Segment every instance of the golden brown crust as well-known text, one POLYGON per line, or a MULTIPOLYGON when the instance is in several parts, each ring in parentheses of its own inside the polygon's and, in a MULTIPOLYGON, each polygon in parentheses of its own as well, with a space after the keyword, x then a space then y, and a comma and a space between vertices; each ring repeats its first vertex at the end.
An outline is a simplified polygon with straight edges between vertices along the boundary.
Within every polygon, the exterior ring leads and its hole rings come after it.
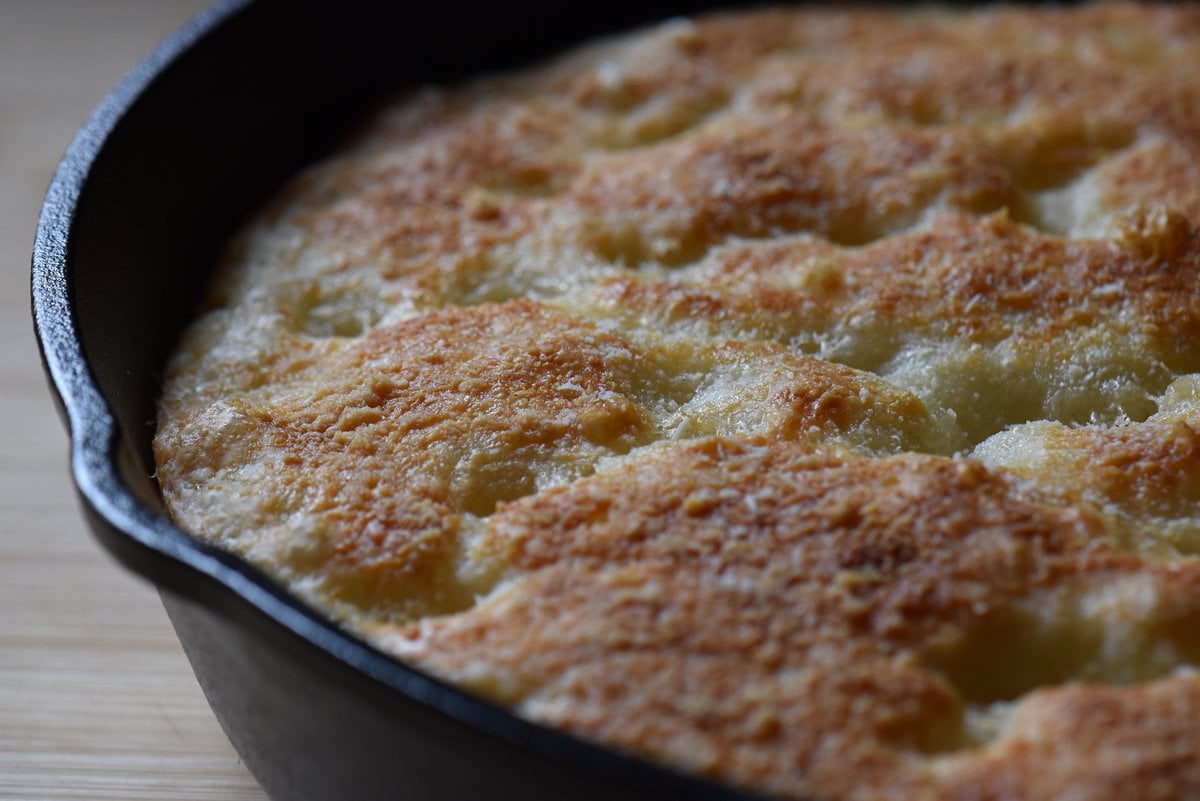
POLYGON ((1200 793, 1196 616, 1200 608, 1200 261, 1200 8, 1189 4, 1103 3, 1069 8, 769 9, 675 21, 593 45, 520 73, 409 93, 383 108, 336 157, 300 176, 232 242, 210 302, 171 362, 155 445, 164 498, 189 530, 241 553, 381 647, 544 723, 737 785, 786 796, 857 799, 1186 798, 1200 793))
POLYGON ((712 434, 739 425, 796 439, 843 439, 862 448, 935 447, 943 436, 918 399, 852 369, 757 344, 633 343, 624 336, 529 300, 446 310, 382 327, 318 360, 295 360, 285 372, 264 364, 270 379, 245 392, 236 373, 163 419, 156 442, 164 493, 173 508, 191 509, 191 528, 304 578, 318 595, 349 613, 408 617, 470 605, 472 589, 454 577, 462 517, 487 517, 497 504, 591 474, 598 461, 663 438, 712 434), (211 507, 215 498, 242 497, 249 507, 231 516, 211 507), (246 525, 278 531, 279 536, 257 537, 246 525), (304 536, 287 537, 288 528, 301 529, 304 536))
POLYGON ((1200 770, 1195 757, 1200 741, 1194 721, 1200 710, 1200 683, 1193 674, 1166 679, 1137 688, 1068 687, 1050 694, 1038 694, 1023 703, 1012 723, 1016 733, 983 759, 950 760, 943 775, 947 799, 1060 799, 1065 797, 1087 799, 1134 798, 1162 801, 1192 797, 1200 792, 1200 770))
MULTIPOLYGON (((540 719, 711 775, 791 793, 858 797, 926 784, 942 753, 970 743, 968 707, 1007 701, 1041 684, 1055 684, 1076 673, 1094 681, 1148 680, 1199 652, 1187 623, 1200 607, 1200 566, 1190 562, 1182 571, 1156 567, 1104 545, 1105 523, 1092 513, 1066 506, 976 462, 912 455, 875 459, 823 455, 786 441, 708 439, 607 475, 508 504, 490 518, 480 549, 515 567, 517 577, 471 613, 422 621, 382 637, 401 653, 540 719), (1145 639, 1071 637, 1101 618, 1094 605, 1137 603, 1150 607, 1128 612, 1127 623, 1161 650, 1162 663, 1138 652, 1145 639), (815 758, 814 739, 837 737, 842 760, 835 771, 815 758), (1143 577, 1155 582, 1154 596, 1139 599, 1143 577)), ((1026 734, 1020 712, 1000 741, 973 758, 955 757, 956 771, 969 772, 1026 734)), ((1054 797, 1040 773, 1018 776, 1011 797, 1054 797)), ((1145 749, 1175 748, 1180 721, 1167 733, 1140 726, 1145 749)), ((1114 726, 1142 714, 1135 703, 1115 693, 1114 726)))

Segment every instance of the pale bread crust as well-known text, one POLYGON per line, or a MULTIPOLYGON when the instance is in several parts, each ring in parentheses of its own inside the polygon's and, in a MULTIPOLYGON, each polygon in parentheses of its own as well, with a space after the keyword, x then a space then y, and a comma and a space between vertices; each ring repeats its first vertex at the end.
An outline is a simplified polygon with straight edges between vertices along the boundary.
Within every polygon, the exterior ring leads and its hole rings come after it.
POLYGON ((759 11, 675 21, 588 47, 518 74, 410 93, 381 110, 342 152, 300 176, 231 243, 207 310, 186 334, 167 375, 155 445, 164 500, 182 526, 261 565, 307 600, 389 652, 548 724, 718 780, 786 796, 858 799, 1172 799, 1200 795, 1200 634, 1200 377, 1200 56, 1200 6, 1105 4, 1068 9, 759 11))

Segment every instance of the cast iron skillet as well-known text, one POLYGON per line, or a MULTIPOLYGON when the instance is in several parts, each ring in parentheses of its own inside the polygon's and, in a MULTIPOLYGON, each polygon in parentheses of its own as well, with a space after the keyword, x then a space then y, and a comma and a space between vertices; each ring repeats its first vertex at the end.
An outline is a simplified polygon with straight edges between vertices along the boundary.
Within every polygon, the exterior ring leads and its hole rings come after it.
POLYGON ((672 799, 752 799, 746 794, 672 772, 529 723, 406 667, 340 630, 244 562, 199 543, 165 519, 154 479, 150 443, 163 361, 196 305, 219 245, 245 215, 290 173, 330 149, 350 122, 385 91, 404 84, 453 80, 475 72, 526 62, 585 37, 697 8, 682 0, 617 0, 536 8, 512 1, 475 6, 442 2, 375 4, 361 0, 234 0, 198 17, 136 68, 98 107, 69 148, 48 190, 33 252, 33 311, 44 363, 71 435, 71 465, 86 515, 98 539, 126 566, 155 583, 209 702, 243 760, 273 799, 292 801, 351 799, 521 799, 525 801, 672 799))

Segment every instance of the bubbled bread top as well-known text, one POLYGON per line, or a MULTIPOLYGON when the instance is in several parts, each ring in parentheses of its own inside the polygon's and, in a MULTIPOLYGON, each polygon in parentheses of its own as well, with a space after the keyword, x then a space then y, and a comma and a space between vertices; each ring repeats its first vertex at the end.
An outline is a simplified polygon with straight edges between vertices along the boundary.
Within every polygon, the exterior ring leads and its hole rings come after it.
POLYGON ((783 797, 858 799, 1168 799, 1200 794, 1200 634, 1200 323, 1200 10, 1190 5, 1097 4, 1065 9, 770 9, 675 20, 595 44, 522 71, 454 87, 411 89, 384 106, 335 154, 298 177, 230 243, 205 309, 182 340, 166 377, 155 447, 164 500, 180 525, 253 561, 341 624, 402 659, 545 724, 709 778, 783 797))

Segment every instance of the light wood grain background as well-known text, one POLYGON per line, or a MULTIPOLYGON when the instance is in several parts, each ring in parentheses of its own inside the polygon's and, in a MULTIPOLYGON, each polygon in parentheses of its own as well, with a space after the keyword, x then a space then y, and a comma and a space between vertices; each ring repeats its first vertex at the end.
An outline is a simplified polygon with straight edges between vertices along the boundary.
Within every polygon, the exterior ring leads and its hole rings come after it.
POLYGON ((29 314, 29 255, 39 206, 55 164, 92 107, 129 68, 205 4, 205 0, 0 0, 0 449, 0 759, 0 799, 177 800, 261 801, 266 797, 239 762, 204 701, 153 589, 116 566, 86 532, 67 475, 67 440, 42 377, 29 314))

